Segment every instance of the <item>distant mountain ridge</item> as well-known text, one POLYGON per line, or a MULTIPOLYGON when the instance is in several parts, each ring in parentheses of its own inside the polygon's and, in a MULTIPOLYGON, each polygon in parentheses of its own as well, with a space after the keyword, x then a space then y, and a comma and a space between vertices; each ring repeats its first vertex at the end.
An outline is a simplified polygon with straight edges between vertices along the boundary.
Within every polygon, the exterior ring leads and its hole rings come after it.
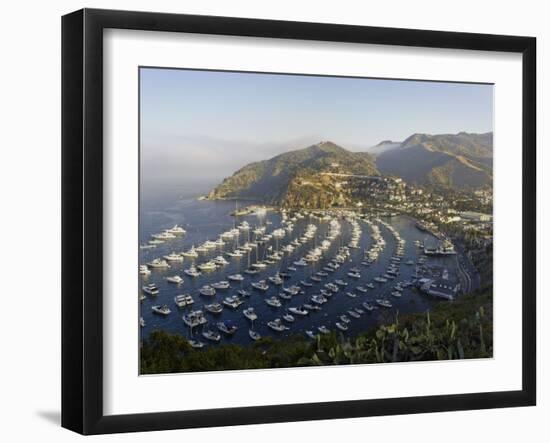
POLYGON ((462 189, 481 187, 492 183, 493 177, 492 165, 493 161, 493 132, 479 134, 462 132, 456 134, 446 134, 434 135, 417 133, 410 136, 398 146, 383 152, 376 156, 376 166, 383 175, 396 175, 408 182, 439 187, 448 187, 462 189))
POLYGON ((282 204, 291 201, 297 204, 297 199, 309 204, 329 204, 332 200, 326 182, 331 173, 344 174, 371 175, 380 175, 373 159, 368 153, 360 152, 351 152, 330 141, 324 141, 302 149, 286 152, 267 160, 251 163, 238 170, 230 177, 226 178, 214 189, 208 194, 208 199, 230 199, 237 198, 256 199, 275 204, 282 204))

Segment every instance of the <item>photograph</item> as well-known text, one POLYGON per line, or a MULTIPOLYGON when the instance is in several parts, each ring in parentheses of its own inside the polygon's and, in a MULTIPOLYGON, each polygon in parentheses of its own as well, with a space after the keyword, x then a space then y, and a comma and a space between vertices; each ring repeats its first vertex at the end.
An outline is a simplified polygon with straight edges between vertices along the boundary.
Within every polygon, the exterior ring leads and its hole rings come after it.
POLYGON ((140 162, 139 249, 140 375, 151 374, 485 358, 493 358, 492 232, 493 156, 493 85, 412 80, 139 67, 139 154, 140 162))

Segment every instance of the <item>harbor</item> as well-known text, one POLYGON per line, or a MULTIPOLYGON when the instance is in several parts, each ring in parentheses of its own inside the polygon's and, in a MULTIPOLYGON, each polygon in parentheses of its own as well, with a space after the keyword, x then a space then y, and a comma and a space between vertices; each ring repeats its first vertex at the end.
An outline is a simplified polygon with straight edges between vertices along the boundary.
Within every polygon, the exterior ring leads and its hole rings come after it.
MULTIPOLYGON (((442 243, 434 234, 418 228, 416 219, 405 216, 388 217, 350 210, 284 211, 238 211, 239 202, 198 200, 194 198, 184 198, 153 211, 143 211, 140 222, 139 281, 140 329, 142 340, 157 329, 184 335, 196 349, 230 342, 247 345, 267 336, 282 338, 295 334, 312 338, 335 331, 350 337, 395 317, 396 313, 425 312, 435 304, 454 299, 461 291, 462 270, 452 245, 442 243)), ((241 204, 250 208, 250 201, 241 204)))

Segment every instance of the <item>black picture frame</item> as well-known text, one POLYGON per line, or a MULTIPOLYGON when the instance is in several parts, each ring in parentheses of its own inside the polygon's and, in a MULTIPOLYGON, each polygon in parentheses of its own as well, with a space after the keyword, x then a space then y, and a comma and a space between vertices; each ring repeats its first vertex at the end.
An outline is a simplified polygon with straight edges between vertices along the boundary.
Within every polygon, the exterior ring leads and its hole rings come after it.
POLYGON ((82 434, 95 434, 340 418, 536 405, 536 120, 536 38, 417 30, 207 16, 83 9, 64 16, 62 20, 62 426, 82 434), (106 416, 103 411, 102 267, 103 263, 103 121, 103 30, 110 28, 308 40, 508 52, 521 54, 523 67, 522 140, 523 225, 522 290, 522 390, 493 392, 299 404, 293 404, 106 416))

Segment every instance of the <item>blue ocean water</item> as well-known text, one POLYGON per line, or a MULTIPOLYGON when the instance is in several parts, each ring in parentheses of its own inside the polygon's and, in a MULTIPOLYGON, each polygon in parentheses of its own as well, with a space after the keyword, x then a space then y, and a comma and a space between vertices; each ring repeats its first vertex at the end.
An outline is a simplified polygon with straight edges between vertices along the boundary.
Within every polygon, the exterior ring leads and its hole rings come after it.
MULTIPOLYGON (((261 292, 251 287, 251 283, 274 275, 289 266, 326 238, 329 222, 308 216, 295 222, 293 231, 280 240, 275 239, 251 251, 241 258, 226 257, 230 264, 195 278, 188 277, 183 271, 194 263, 201 263, 232 250, 249 239, 245 233, 236 241, 229 241, 223 246, 205 253, 200 253, 198 259, 185 258, 183 262, 170 262, 170 269, 153 269, 149 276, 138 276, 140 288, 147 283, 155 283, 159 290, 158 296, 147 295, 140 303, 140 315, 146 323, 140 330, 142 339, 147 337, 152 330, 160 329, 205 341, 201 335, 204 328, 216 330, 215 324, 222 320, 232 320, 239 330, 232 336, 222 336, 222 342, 232 342, 245 345, 253 343, 248 333, 252 323, 241 312, 248 307, 253 306, 258 316, 252 328, 263 336, 285 337, 291 334, 305 334, 305 330, 315 330, 321 324, 334 331, 340 316, 353 308, 363 308, 361 303, 381 297, 389 298, 394 306, 390 309, 376 307, 373 311, 364 313, 358 318, 352 318, 346 335, 352 336, 376 324, 393 320, 397 312, 423 312, 440 302, 406 287, 401 298, 392 297, 390 293, 397 282, 410 280, 416 266, 404 265, 407 260, 417 261, 419 254, 415 239, 426 243, 435 241, 434 237, 416 228, 414 220, 403 216, 382 219, 392 226, 406 242, 399 277, 382 284, 375 283, 375 288, 363 293, 354 289, 384 274, 396 247, 396 242, 390 231, 382 223, 376 223, 387 244, 375 263, 368 267, 361 264, 365 250, 372 245, 372 229, 367 223, 359 221, 362 231, 358 249, 350 249, 350 258, 339 269, 311 287, 303 287, 305 294, 296 295, 289 301, 281 299, 282 306, 274 309, 265 303, 265 299, 278 294, 282 287, 271 284, 268 291, 261 292), (338 279, 344 280, 348 285, 330 298, 320 311, 314 311, 304 317, 296 316, 293 323, 284 322, 290 329, 279 333, 268 328, 267 322, 282 316, 289 307, 308 303, 311 295, 317 294, 324 284, 338 279), (209 324, 191 330, 183 323, 182 316, 191 310, 202 309, 204 305, 215 301, 221 303, 226 296, 234 295, 241 288, 248 290, 252 295, 243 299, 245 303, 235 310, 225 307, 222 313, 216 315, 204 311, 209 324), (303 234, 309 222, 318 227, 315 237, 281 260, 252 276, 242 273, 252 263, 264 259, 267 249, 276 250, 303 234), (223 280, 235 272, 245 275, 244 283, 231 282, 231 289, 217 291, 214 297, 199 295, 199 289, 204 285, 223 280), (175 295, 190 293, 195 304, 179 310, 174 301, 175 295), (152 313, 151 306, 168 304, 172 312, 166 317, 152 313), (346 275, 352 267, 361 267, 361 277, 358 281, 346 275), (185 283, 178 285, 167 282, 166 276, 180 275, 185 283), (354 292, 358 297, 352 298, 345 295, 347 291, 354 292)), ((230 215, 237 204, 233 201, 199 201, 194 197, 170 196, 142 203, 140 213, 140 244, 146 244, 152 235, 177 224, 187 230, 186 234, 150 249, 140 249, 140 265, 173 252, 179 253, 208 240, 216 240, 221 233, 246 220, 252 227, 248 235, 253 238, 252 229, 258 226, 265 226, 268 233, 281 226, 281 213, 269 212, 264 216, 251 215, 236 217, 230 215)), ((323 255, 323 259, 291 273, 291 278, 284 281, 284 287, 299 283, 323 268, 335 255, 340 246, 347 245, 351 237, 352 225, 348 220, 340 219, 342 227, 341 234, 323 255)), ((427 263, 455 272, 456 257, 430 257, 427 263)), ((251 202, 236 202, 242 208, 251 202)))

